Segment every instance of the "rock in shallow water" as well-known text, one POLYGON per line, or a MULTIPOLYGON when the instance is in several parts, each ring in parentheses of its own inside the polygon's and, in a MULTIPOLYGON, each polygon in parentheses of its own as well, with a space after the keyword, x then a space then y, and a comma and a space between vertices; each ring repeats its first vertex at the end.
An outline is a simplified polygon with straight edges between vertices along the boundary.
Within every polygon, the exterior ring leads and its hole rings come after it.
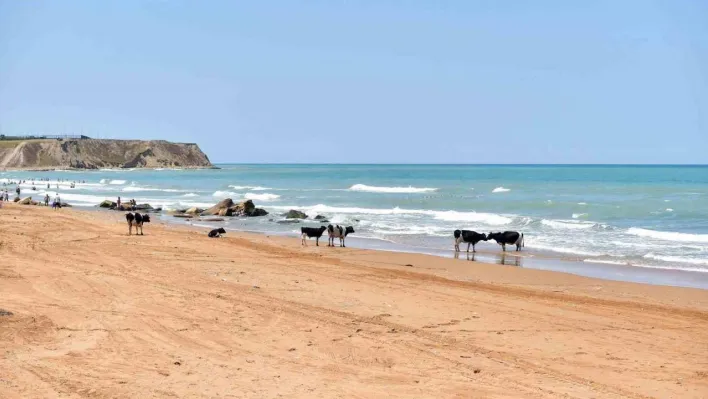
POLYGON ((284 215, 286 219, 306 219, 308 216, 303 212, 296 210, 291 210, 284 214, 284 215))

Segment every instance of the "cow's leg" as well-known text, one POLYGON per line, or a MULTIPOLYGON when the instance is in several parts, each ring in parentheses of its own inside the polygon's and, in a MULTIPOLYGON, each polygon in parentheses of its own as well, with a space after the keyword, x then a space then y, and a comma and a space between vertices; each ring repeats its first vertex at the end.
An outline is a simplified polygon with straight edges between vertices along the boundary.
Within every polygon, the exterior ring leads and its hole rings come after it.
POLYGON ((472 246, 473 250, 473 253, 476 253, 475 245, 473 242, 472 246))
POLYGON ((305 246, 306 244, 305 234, 303 233, 301 236, 301 246, 305 246))
POLYGON ((319 246, 319 237, 320 239, 319 235, 317 238, 316 236, 316 246, 319 246))
POLYGON ((129 236, 132 235, 132 223, 128 222, 129 230, 129 236))
POLYGON ((471 243, 468 242, 467 252, 469 253, 469 250, 471 243))
POLYGON ((507 244, 503 243, 501 244, 504 252, 506 251, 506 245, 507 244))
POLYGON ((341 247, 346 247, 345 244, 345 237, 342 237, 340 238, 341 242, 341 247))

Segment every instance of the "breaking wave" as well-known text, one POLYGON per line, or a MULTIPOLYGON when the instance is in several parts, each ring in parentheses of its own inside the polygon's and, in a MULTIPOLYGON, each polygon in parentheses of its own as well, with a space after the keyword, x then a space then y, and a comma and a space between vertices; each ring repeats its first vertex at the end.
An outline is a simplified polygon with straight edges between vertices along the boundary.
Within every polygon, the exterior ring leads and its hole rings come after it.
POLYGON ((492 190, 492 193, 500 193, 507 192, 511 191, 511 189, 505 188, 500 186, 492 190))
POLYGON ((418 193, 433 192, 439 190, 436 188, 421 188, 409 186, 407 187, 397 187, 375 186, 370 186, 362 184, 355 184, 348 189, 351 191, 367 192, 378 193, 418 193))
POLYGON ((696 234, 673 232, 667 232, 651 230, 633 227, 628 229, 626 233, 636 236, 669 241, 684 242, 693 242, 708 243, 708 234, 696 234))
POLYGON ((263 201, 271 201, 276 200, 281 197, 280 196, 275 194, 266 193, 260 194, 250 193, 250 192, 245 194, 245 198, 250 200, 263 201))
POLYGON ((242 186, 234 185, 230 185, 227 187, 237 190, 246 190, 261 191, 268 190, 271 189, 267 187, 255 186, 242 186))

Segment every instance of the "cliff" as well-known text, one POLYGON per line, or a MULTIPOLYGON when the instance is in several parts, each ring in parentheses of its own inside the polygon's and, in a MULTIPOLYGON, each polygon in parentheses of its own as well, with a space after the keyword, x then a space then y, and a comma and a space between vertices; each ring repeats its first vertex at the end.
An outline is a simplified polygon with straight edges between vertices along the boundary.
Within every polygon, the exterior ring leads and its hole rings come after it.
POLYGON ((161 140, 144 141, 140 140, 116 140, 85 139, 81 140, 38 140, 16 141, 0 141, 0 168, 19 169, 58 169, 69 168, 86 169, 109 168, 159 168, 168 167, 191 168, 208 168, 213 167, 207 156, 201 151, 197 144, 187 143, 173 143, 161 140))

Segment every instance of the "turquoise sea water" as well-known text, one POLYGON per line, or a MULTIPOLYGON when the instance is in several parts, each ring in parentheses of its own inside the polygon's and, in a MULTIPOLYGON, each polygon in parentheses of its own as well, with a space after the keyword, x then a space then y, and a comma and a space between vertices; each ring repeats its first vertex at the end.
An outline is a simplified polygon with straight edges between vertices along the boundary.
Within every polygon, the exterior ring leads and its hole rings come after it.
MULTIPOLYGON (((452 250, 452 230, 462 228, 481 232, 516 230, 525 233, 527 253, 577 259, 591 264, 596 262, 645 268, 659 268, 708 272, 708 166, 525 166, 477 165, 220 165, 220 170, 119 170, 28 172, 2 172, 3 181, 26 179, 22 194, 42 198, 46 190, 46 183, 35 182, 37 190, 32 192, 30 179, 47 178, 52 180, 49 194, 58 192, 64 200, 78 206, 93 207, 104 199, 131 198, 165 208, 206 207, 228 196, 236 201, 247 198, 272 213, 266 217, 225 221, 225 228, 278 233, 296 233, 301 225, 277 224, 281 213, 290 209, 300 209, 312 216, 323 214, 335 223, 354 225, 356 237, 403 245, 423 252, 452 250), (67 182, 56 183, 58 179, 87 182, 70 189, 67 182)), ((477 249, 484 251, 500 251, 495 243, 481 243, 477 249)))

